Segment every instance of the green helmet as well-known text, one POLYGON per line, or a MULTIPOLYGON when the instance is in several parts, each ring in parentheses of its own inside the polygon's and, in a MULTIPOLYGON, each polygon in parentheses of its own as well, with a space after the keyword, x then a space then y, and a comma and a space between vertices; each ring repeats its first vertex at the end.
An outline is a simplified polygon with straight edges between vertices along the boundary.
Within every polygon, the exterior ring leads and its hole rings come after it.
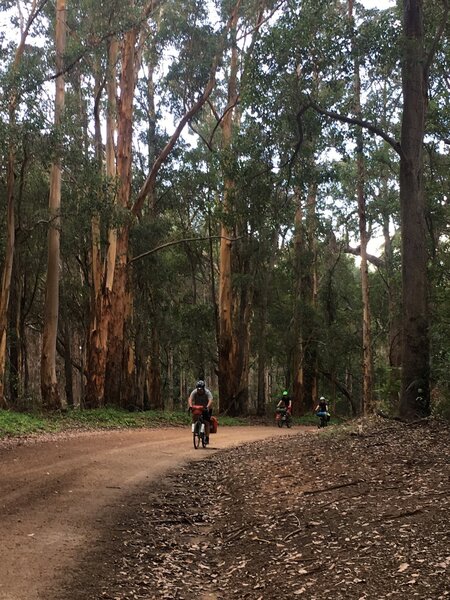
POLYGON ((288 394, 288 393, 285 389, 282 394, 283 396, 287 396, 288 394))

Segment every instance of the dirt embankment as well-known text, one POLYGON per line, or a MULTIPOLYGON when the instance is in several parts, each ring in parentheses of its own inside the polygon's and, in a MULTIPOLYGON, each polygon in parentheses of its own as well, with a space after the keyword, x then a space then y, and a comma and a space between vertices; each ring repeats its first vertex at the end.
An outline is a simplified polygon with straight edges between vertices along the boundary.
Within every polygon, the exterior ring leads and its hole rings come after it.
POLYGON ((292 437, 254 443, 218 453, 203 461, 184 466, 159 485, 136 495, 124 511, 115 529, 80 563, 62 597, 74 600, 111 599, 260 600, 304 598, 311 600, 371 600, 398 599, 443 600, 450 597, 449 505, 450 501, 449 468, 449 426, 429 421, 409 426, 385 421, 362 427, 352 433, 325 431, 318 436, 301 433, 292 437))

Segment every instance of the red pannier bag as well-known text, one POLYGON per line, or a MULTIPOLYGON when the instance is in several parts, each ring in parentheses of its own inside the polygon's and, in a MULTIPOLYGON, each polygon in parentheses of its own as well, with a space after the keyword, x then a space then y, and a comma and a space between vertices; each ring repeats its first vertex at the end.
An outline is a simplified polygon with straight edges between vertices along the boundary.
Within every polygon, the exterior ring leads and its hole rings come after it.
POLYGON ((218 425, 218 420, 215 416, 211 416, 210 421, 210 433, 217 433, 218 425))

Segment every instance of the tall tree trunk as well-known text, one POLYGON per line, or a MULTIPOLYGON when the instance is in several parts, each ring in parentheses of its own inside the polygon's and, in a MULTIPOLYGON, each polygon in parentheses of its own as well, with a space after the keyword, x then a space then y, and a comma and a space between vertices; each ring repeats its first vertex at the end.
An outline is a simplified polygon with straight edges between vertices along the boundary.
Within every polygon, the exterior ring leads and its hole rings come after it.
POLYGON ((268 316, 269 296, 273 274, 278 237, 278 231, 275 230, 272 237, 271 246, 271 252, 268 264, 265 269, 259 295, 260 297, 258 338, 257 347, 258 358, 257 375, 257 390, 256 413, 259 417, 266 413, 267 396, 267 389, 266 380, 268 356, 267 347, 267 320, 268 316))
MULTIPOLYGON (((214 58, 210 76, 202 94, 186 112, 178 124, 173 134, 155 160, 150 171, 135 200, 134 205, 130 203, 131 185, 132 132, 133 96, 135 87, 137 62, 135 49, 138 31, 132 30, 126 33, 122 47, 122 68, 120 82, 120 91, 117 150, 117 172, 119 183, 118 202, 119 206, 129 211, 131 219, 141 214, 144 201, 153 195, 156 185, 156 178, 162 165, 164 164, 178 140, 184 127, 189 121, 204 105, 215 86, 215 76, 219 62, 219 55, 214 58)), ((105 385, 105 396, 109 402, 129 404, 134 387, 133 352, 126 339, 127 327, 132 317, 132 299, 130 283, 131 270, 127 265, 129 258, 129 238, 131 222, 127 221, 117 232, 117 247, 116 268, 111 299, 111 316, 109 321, 108 346, 105 385)), ((154 11, 159 4, 158 0, 150 0, 143 11, 141 22, 145 21, 151 11, 154 11)))
MULTIPOLYGON (((219 325, 218 370, 219 392, 221 403, 221 411, 236 415, 239 411, 237 404, 240 391, 239 387, 240 379, 235 367, 235 359, 236 341, 233 335, 233 314, 232 263, 232 244, 228 239, 234 236, 226 218, 221 224, 219 287, 219 325)), ((227 110, 221 123, 223 138, 223 153, 230 153, 231 149, 233 130, 233 112, 238 99, 237 86, 238 58, 238 49, 236 41, 236 33, 238 18, 238 3, 234 8, 230 22, 230 28, 234 40, 231 51, 231 59, 228 86, 228 95, 227 110)), ((232 207, 235 184, 232 178, 226 173, 224 180, 224 195, 223 199, 224 213, 228 216, 232 207)))
POLYGON ((403 94, 403 112, 401 132, 400 189, 400 203, 402 235, 402 386, 400 408, 400 416, 407 420, 427 416, 430 411, 430 391, 429 386, 430 366, 429 319, 428 313, 427 256, 424 189, 423 180, 423 157, 422 153, 427 103, 427 79, 426 66, 427 60, 424 50, 424 29, 422 0, 404 0, 403 25, 404 30, 402 76, 403 94), (419 396, 424 399, 418 401, 419 396))
MULTIPOLYGON (((1 286, 0 305, 0 408, 5 408, 8 406, 5 395, 6 356, 7 350, 7 321, 10 295, 11 281, 14 257, 15 237, 15 216, 14 187, 15 177, 14 173, 15 163, 15 156, 14 143, 11 138, 8 156, 7 179, 7 227, 5 257, 1 286)), ((10 127, 14 122, 14 114, 11 114, 10 108, 10 127)), ((13 135, 12 129, 9 135, 13 135)))
POLYGON ((303 211, 301 191, 297 188, 294 195, 295 201, 295 220, 294 249, 294 276, 295 286, 294 301, 293 330, 295 338, 295 344, 293 352, 293 403, 296 413, 303 415, 306 411, 304 400, 304 342, 304 335, 302 317, 304 292, 303 287, 304 281, 302 265, 304 261, 303 256, 305 252, 305 248, 303 226, 303 211))
MULTIPOLYGON (((61 150, 57 148, 51 171, 50 182, 49 209, 50 222, 48 236, 48 253, 46 291, 44 314, 44 323, 41 358, 41 388, 43 408, 53 410, 60 408, 61 404, 57 383, 56 364, 56 348, 58 324, 60 264, 60 219, 61 197, 61 150)), ((64 55, 66 43, 66 0, 56 0, 56 69, 57 75, 55 83, 56 88, 55 101, 55 127, 57 131, 61 124, 65 94, 65 87, 63 71, 64 67, 64 55)))
MULTIPOLYGON (((363 383, 362 410, 364 416, 374 412, 373 393, 373 369, 371 325, 367 249, 368 237, 366 211, 365 182, 365 176, 363 132, 359 126, 356 130, 356 153, 357 175, 356 185, 358 208, 360 243, 360 265, 361 287, 363 314, 362 327, 363 371, 362 375, 363 383)), ((362 120, 361 98, 360 63, 356 50, 354 35, 352 35, 352 49, 355 55, 354 64, 354 112, 357 119, 362 120)), ((348 5, 350 25, 354 28, 353 5, 353 0, 349 0, 348 5)))
MULTIPOLYGON (((233 284, 233 272, 248 273, 249 259, 245 257, 242 243, 233 247, 229 239, 239 228, 236 223, 233 229, 229 222, 235 205, 236 184, 232 168, 232 143, 234 126, 239 124, 240 117, 236 108, 239 96, 238 89, 239 51, 237 40, 237 28, 241 1, 238 0, 233 7, 228 25, 231 37, 231 54, 228 81, 228 91, 227 104, 221 124, 222 130, 222 150, 226 160, 224 179, 223 207, 225 216, 221 224, 219 285, 219 323, 218 372, 219 392, 222 410, 232 415, 240 414, 247 409, 250 338, 250 327, 253 299, 252 285, 242 284, 238 291, 233 284)), ((261 24, 262 13, 257 14, 255 33, 261 24)), ((241 228, 245 234, 246 223, 241 228)))
MULTIPOLYGON (((105 394, 108 402, 118 405, 127 404, 126 393, 123 381, 127 373, 124 363, 126 355, 125 323, 131 313, 129 287, 129 270, 127 266, 129 255, 129 232, 130 222, 119 227, 117 238, 117 250, 115 272, 111 301, 111 315, 109 323, 107 365, 106 366, 105 394)), ((120 97, 118 116, 117 162, 117 173, 119 181, 118 200, 119 206, 126 210, 130 210, 133 118, 133 101, 136 79, 135 52, 136 31, 132 29, 125 34, 122 49, 122 66, 120 82, 120 97)))
POLYGON ((293 410, 302 415, 311 412, 317 399, 317 352, 315 326, 315 319, 317 288, 315 226, 316 221, 315 210, 317 186, 315 182, 310 184, 306 201, 306 219, 303 210, 301 195, 297 191, 296 198, 295 231, 294 243, 295 265, 295 280, 296 284, 293 329, 296 340, 293 359, 294 370, 293 389, 293 410))
POLYGON ((10 328, 11 330, 9 346, 9 361, 10 365, 9 384, 10 405, 14 408, 18 406, 21 382, 21 330, 20 323, 22 318, 21 311, 21 294, 20 277, 18 273, 17 254, 15 257, 11 285, 11 301, 9 313, 10 328))
MULTIPOLYGON (((91 227, 92 233, 92 276, 93 288, 91 312, 91 322, 88 343, 88 349, 86 397, 85 406, 92 408, 102 406, 105 402, 105 383, 108 340, 108 330, 111 311, 111 298, 114 276, 117 245, 117 234, 115 226, 108 231, 108 246, 105 260, 102 261, 100 241, 100 220, 98 216, 94 216, 91 227)), ((118 43, 114 37, 108 44, 107 98, 105 175, 108 182, 115 183, 116 171, 115 145, 116 125, 116 64, 118 53, 118 43)), ((95 112, 95 128, 96 152, 99 168, 102 168, 103 158, 99 113, 97 108, 95 112)), ((99 106, 99 97, 95 106, 99 106)))

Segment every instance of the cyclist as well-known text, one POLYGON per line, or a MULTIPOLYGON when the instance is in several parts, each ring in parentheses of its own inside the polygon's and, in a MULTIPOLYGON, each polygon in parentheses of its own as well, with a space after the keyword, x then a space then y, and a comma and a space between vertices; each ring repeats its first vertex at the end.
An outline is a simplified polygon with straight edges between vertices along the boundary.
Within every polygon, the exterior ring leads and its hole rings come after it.
POLYGON ((328 405, 328 403, 324 396, 321 396, 317 405, 314 411, 317 417, 327 416, 327 421, 331 420, 330 419, 330 415, 328 405))
MULTIPOLYGON (((209 443, 210 426, 210 420, 212 413, 212 407, 213 397, 211 391, 206 386, 204 380, 199 380, 196 385, 196 388, 190 393, 188 401, 188 408, 191 412, 193 405, 200 405, 204 407, 203 414, 203 419, 205 423, 205 439, 206 443, 209 443)), ((192 422, 196 422, 194 416, 192 418, 192 422)))
POLYGON ((277 405, 277 408, 285 408, 288 414, 291 415, 292 413, 292 401, 287 391, 285 390, 284 390, 280 399, 277 405))

